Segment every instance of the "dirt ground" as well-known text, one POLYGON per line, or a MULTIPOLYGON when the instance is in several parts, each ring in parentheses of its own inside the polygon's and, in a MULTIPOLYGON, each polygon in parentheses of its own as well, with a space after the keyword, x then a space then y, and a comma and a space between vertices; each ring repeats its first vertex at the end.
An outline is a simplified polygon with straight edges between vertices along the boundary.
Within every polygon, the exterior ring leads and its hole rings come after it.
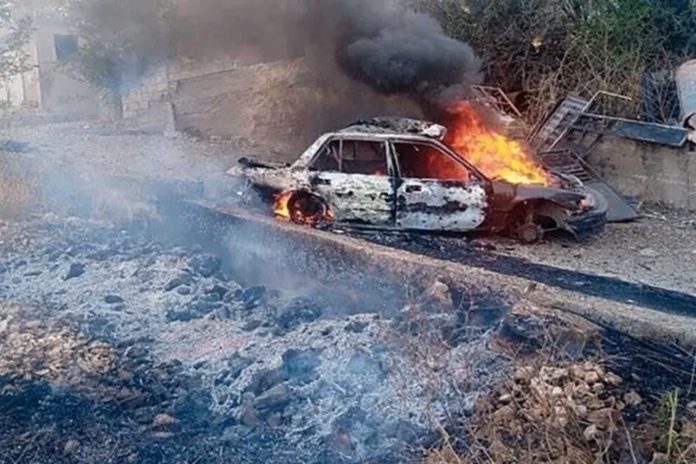
MULTIPOLYGON (((692 352, 677 345, 638 340, 575 317, 552 312, 519 295, 514 302, 466 294, 442 282, 383 282, 378 274, 358 277, 355 292, 311 286, 311 276, 291 276, 306 283, 289 292, 272 271, 248 268, 259 254, 278 256, 275 249, 260 249, 253 231, 243 230, 196 240, 187 232, 198 219, 174 212, 166 220, 165 231, 187 230, 183 243, 150 228, 157 211, 125 192, 103 199, 116 209, 103 208, 102 199, 86 203, 102 217, 78 218, 79 209, 0 220, 0 420, 0 463, 157 463, 164 462, 317 463, 409 462, 435 464, 488 463, 691 463, 696 461, 696 362, 692 352), (251 275, 266 275, 266 286, 248 282, 251 275), (496 314, 478 320, 475 313, 496 314)), ((0 134, 0 163, 9 163, 10 171, 0 171, 0 205, 10 203, 18 213, 38 188, 60 193, 59 201, 81 205, 86 199, 73 197, 65 183, 88 182, 95 188, 112 176, 204 182, 211 196, 232 194, 224 170, 245 154, 275 161, 291 161, 296 154, 267 153, 249 141, 201 140, 181 134, 171 137, 93 122, 11 129, 0 134), (36 175, 36 186, 13 179, 13 162, 36 175)), ((654 209, 636 223, 609 226, 604 236, 582 243, 556 236, 529 247, 499 236, 474 239, 488 250, 537 262, 692 293, 696 292, 696 224, 692 216, 654 209)))
MULTIPOLYGON (((18 144, 26 144, 24 153, 16 155, 75 167, 92 175, 122 175, 160 179, 203 180, 224 189, 229 183, 223 173, 242 156, 252 156, 263 160, 292 162, 300 153, 268 153, 250 140, 202 140, 182 134, 172 137, 145 133, 128 127, 108 125, 92 122, 12 129, 0 134, 0 139, 18 144)), ((531 246, 522 245, 514 240, 498 237, 485 238, 480 241, 498 253, 522 258, 571 270, 598 274, 688 293, 696 293, 696 214, 665 210, 655 207, 645 207, 643 219, 628 224, 611 224, 601 237, 581 242, 562 236, 551 236, 541 243, 531 246)))

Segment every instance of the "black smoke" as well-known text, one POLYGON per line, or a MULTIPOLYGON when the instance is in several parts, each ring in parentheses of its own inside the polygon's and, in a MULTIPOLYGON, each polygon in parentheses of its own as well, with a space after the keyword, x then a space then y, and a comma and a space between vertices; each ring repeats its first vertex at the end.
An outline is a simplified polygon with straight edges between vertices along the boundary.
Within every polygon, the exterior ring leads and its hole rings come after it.
POLYGON ((368 0, 336 0, 338 4, 334 11, 338 13, 341 33, 336 37, 337 57, 339 64, 352 76, 364 82, 379 91, 388 94, 400 93, 423 97, 428 100, 452 99, 459 93, 464 93, 469 84, 479 82, 481 62, 469 45, 446 35, 438 22, 430 16, 412 11, 399 2, 375 2, 368 0))
POLYGON ((402 94, 412 96, 429 103, 456 98, 464 94, 469 85, 479 81, 481 62, 469 45, 447 36, 438 22, 430 16, 413 11, 400 0, 201 0, 181 9, 175 29, 180 37, 179 46, 186 54, 197 55, 216 53, 249 53, 253 50, 260 60, 276 59, 303 55, 312 57, 311 62, 316 74, 327 73, 335 64, 343 72, 384 94, 402 94))

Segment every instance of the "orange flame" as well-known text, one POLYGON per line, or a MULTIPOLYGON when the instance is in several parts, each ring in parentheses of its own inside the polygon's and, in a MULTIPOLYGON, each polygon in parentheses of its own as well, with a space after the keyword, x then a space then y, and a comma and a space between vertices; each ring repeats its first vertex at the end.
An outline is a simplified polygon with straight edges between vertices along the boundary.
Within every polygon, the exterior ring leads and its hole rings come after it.
POLYGON ((291 220, 291 215, 289 207, 289 203, 292 198, 294 191, 287 191, 280 194, 276 197, 274 209, 274 214, 277 218, 289 221, 291 220))
POLYGON ((308 225, 313 227, 317 226, 330 224, 334 222, 335 218, 330 208, 316 196, 302 191, 289 190, 281 193, 275 197, 274 214, 276 218, 292 222, 303 225, 308 225))
POLYGON ((488 177, 492 179, 503 180, 513 184, 538 184, 547 186, 552 184, 551 177, 534 158, 529 149, 519 142, 511 139, 497 132, 486 124, 481 115, 469 101, 462 101, 447 109, 452 120, 445 141, 449 146, 461 155, 488 177))

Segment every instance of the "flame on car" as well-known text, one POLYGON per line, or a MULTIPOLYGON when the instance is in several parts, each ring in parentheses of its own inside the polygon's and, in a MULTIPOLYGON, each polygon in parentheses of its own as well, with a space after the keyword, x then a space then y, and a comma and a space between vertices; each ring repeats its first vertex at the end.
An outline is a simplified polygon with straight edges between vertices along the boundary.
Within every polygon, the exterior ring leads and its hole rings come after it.
POLYGON ((306 225, 314 227, 331 224, 335 221, 334 214, 328 206, 323 200, 312 193, 300 190, 288 190, 277 195, 275 199, 274 210, 274 214, 276 218, 302 225, 306 225))
POLYGON ((523 144, 500 133, 487 124, 481 114, 470 101, 461 101, 449 107, 448 112, 451 121, 449 125, 445 142, 489 178, 496 180, 503 180, 513 184, 530 184, 548 186, 553 184, 552 176, 536 161, 530 149, 523 144))

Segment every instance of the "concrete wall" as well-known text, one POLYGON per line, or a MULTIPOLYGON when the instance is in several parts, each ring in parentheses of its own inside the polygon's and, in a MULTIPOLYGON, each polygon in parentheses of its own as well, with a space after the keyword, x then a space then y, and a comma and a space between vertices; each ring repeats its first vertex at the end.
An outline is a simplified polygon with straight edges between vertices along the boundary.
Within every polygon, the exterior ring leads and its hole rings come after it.
POLYGON ((37 60, 40 79, 40 95, 41 108, 44 112, 53 113, 76 114, 87 116, 93 116, 99 113, 99 102, 97 92, 87 84, 72 78, 67 71, 57 59, 56 55, 54 38, 55 34, 69 34, 69 30, 63 25, 58 22, 45 21, 36 24, 37 30, 34 40, 37 48, 37 60))
POLYGON ((673 148, 655 144, 646 143, 605 135, 592 151, 589 161, 609 183, 625 195, 639 198, 644 201, 696 212, 696 145, 690 144, 682 148, 673 148))
POLYGON ((421 113, 420 108, 408 99, 383 96, 333 70, 325 69, 319 77, 304 58, 269 63, 246 65, 234 60, 224 60, 202 65, 172 65, 153 71, 142 80, 138 88, 124 96, 124 117, 138 117, 146 127, 153 126, 158 121, 166 121, 167 105, 173 104, 177 129, 230 138, 248 139, 270 151, 286 152, 296 155, 322 132, 335 129, 363 117, 394 114, 418 117, 421 113))

